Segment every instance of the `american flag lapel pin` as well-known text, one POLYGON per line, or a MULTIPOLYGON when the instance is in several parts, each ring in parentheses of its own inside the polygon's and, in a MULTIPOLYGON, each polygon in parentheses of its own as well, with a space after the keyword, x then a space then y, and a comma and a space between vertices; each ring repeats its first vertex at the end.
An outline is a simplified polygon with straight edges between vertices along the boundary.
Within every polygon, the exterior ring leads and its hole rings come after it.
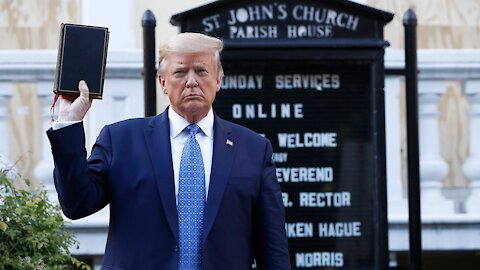
POLYGON ((227 145, 234 147, 233 146, 233 142, 231 140, 227 139, 226 144, 227 145))

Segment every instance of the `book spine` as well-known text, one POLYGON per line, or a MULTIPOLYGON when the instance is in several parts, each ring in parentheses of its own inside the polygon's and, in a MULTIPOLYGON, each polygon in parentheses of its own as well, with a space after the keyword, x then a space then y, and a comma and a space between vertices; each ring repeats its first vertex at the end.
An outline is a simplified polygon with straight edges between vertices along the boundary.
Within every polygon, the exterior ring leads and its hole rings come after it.
POLYGON ((60 28, 59 43, 57 55, 57 61, 55 74, 53 92, 57 94, 60 90, 60 83, 59 81, 61 76, 60 75, 62 63, 63 54, 63 50, 64 32, 65 24, 62 23, 60 28))

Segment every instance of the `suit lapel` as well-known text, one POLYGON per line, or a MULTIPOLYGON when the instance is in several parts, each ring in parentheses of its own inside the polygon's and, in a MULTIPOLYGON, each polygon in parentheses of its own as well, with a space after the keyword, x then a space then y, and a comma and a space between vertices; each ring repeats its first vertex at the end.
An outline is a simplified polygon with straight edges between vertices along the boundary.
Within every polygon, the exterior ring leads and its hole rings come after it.
POLYGON ((153 118, 148 128, 146 128, 144 132, 149 154, 155 174, 157 185, 165 214, 171 230, 176 239, 178 239, 178 217, 176 205, 173 168, 172 162, 170 136, 168 116, 167 109, 165 112, 153 118))
POLYGON ((222 121, 224 121, 215 115, 214 126, 214 134, 213 155, 211 173, 207 202, 205 210, 204 223, 204 229, 203 240, 205 240, 211 229, 217 214, 229 177, 235 151, 236 145, 228 143, 226 141, 235 142, 237 141, 231 131, 222 121))

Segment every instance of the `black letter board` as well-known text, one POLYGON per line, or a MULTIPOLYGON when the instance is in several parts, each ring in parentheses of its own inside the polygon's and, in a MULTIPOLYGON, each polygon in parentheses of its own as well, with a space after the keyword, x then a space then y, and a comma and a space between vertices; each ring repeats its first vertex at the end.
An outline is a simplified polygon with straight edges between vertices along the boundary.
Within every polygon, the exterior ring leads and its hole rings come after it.
POLYGON ((393 14, 344 0, 217 1, 173 16, 170 23, 181 27, 181 32, 201 32, 221 38, 226 42, 222 58, 225 75, 214 105, 215 112, 223 118, 248 127, 270 139, 274 149, 273 158, 277 166, 277 176, 282 188, 287 222, 285 227, 289 242, 292 269, 386 269, 388 264, 386 176, 385 167, 384 79, 384 48, 389 45, 383 38, 383 26, 393 18, 393 14))

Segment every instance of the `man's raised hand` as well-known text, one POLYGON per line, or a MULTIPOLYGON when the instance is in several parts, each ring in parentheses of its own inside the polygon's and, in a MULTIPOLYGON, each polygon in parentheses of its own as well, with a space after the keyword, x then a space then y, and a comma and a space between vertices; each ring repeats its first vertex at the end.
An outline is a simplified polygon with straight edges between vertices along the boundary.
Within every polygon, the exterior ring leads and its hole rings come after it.
POLYGON ((80 92, 80 96, 76 97, 71 97, 62 95, 60 98, 59 111, 59 115, 58 120, 59 122, 72 121, 81 121, 84 117, 90 108, 93 100, 89 98, 89 90, 87 85, 85 81, 81 80, 78 87, 80 92))

